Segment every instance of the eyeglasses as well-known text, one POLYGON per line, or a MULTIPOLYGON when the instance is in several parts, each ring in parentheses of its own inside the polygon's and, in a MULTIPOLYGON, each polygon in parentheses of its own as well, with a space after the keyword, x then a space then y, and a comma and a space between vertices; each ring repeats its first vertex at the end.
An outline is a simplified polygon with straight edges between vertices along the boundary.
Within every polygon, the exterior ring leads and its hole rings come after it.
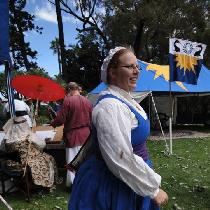
POLYGON ((141 71, 141 67, 140 66, 136 64, 137 65, 131 64, 129 65, 124 65, 120 67, 124 67, 130 70, 136 70, 136 69, 140 71, 141 71))

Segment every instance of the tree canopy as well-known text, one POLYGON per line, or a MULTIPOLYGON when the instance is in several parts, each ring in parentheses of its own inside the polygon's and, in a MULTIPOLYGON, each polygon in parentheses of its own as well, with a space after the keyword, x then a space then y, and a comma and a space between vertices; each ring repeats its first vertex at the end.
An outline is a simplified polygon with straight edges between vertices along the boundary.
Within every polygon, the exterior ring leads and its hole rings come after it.
POLYGON ((30 44, 29 42, 26 42, 25 37, 25 32, 30 31, 36 31, 37 33, 41 33, 42 28, 39 27, 34 24, 34 20, 35 16, 30 14, 26 11, 24 9, 26 5, 26 0, 18 0, 14 1, 9 1, 10 11, 10 23, 9 27, 10 31, 10 46, 13 59, 14 63, 14 69, 19 70, 24 70, 28 71, 33 68, 37 68, 39 66, 36 62, 37 51, 31 49, 30 44))
MULTIPOLYGON (((98 38, 101 52, 106 52, 105 50, 118 45, 129 45, 133 47, 138 58, 147 61, 162 64, 168 64, 169 37, 174 37, 191 40, 197 42, 209 44, 209 1, 205 0, 168 0, 167 2, 163 0, 109 0, 104 1, 88 0, 75 0, 75 4, 72 4, 71 1, 66 1, 60 0, 61 10, 74 17, 83 23, 83 28, 77 29, 80 34, 84 32, 95 33, 98 38)), ((210 64, 209 51, 209 47, 208 47, 205 54, 205 62, 208 66, 210 64)))
MULTIPOLYGON (((66 82, 75 81, 81 84, 85 89, 89 90, 95 87, 100 81, 100 66, 109 49, 118 45, 124 45, 133 47, 137 57, 145 61, 160 64, 168 64, 169 38, 174 37, 203 43, 208 45, 204 57, 204 61, 205 65, 210 66, 210 18, 209 9, 210 5, 208 0, 122 0, 66 0, 48 0, 56 9, 59 33, 57 38, 51 42, 52 53, 58 54, 59 71, 60 73, 56 78, 60 80, 61 76, 66 82), (82 27, 76 29, 78 33, 76 44, 68 43, 64 40, 63 32, 62 17, 64 13, 75 18, 82 23, 82 27)), ((27 0, 18 0, 16 1, 10 1, 10 29, 11 39, 10 46, 14 61, 14 67, 17 71, 30 72, 38 69, 39 74, 46 73, 44 69, 40 69, 36 61, 37 52, 30 47, 30 43, 26 42, 23 34, 29 30, 33 30, 41 34, 41 27, 34 25, 34 16, 24 10, 27 0)))

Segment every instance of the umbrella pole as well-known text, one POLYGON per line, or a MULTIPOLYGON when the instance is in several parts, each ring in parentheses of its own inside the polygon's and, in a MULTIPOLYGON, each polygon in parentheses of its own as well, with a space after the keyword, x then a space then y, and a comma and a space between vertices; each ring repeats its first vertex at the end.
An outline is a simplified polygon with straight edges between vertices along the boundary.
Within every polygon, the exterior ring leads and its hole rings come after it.
POLYGON ((39 102, 37 98, 36 103, 35 110, 33 118, 32 127, 32 131, 35 132, 36 131, 35 127, 36 129, 36 119, 38 115, 38 102, 39 102))

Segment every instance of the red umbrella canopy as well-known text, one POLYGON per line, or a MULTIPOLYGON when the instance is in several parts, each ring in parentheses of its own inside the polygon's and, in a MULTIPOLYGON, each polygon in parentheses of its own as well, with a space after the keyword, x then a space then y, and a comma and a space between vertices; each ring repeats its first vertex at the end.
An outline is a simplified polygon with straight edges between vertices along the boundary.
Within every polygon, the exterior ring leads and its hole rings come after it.
POLYGON ((34 75, 19 75, 21 76, 16 76, 11 82, 11 86, 18 92, 25 96, 30 98, 35 99, 42 101, 55 101, 64 98, 65 94, 65 91, 63 87, 55 82, 49 79, 40 76, 34 75))

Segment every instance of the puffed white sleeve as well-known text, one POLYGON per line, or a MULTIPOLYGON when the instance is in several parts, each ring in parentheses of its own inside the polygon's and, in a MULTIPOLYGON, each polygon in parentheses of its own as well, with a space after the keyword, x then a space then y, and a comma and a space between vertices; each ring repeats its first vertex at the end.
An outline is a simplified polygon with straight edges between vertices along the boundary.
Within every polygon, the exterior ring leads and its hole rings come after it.
POLYGON ((109 169, 116 177, 120 179, 128 185, 134 191, 138 194, 142 196, 149 196, 153 199, 159 191, 159 187, 161 183, 161 176, 156 173, 146 164, 142 158, 134 154, 131 143, 131 132, 132 112, 125 106, 120 102, 111 103, 109 100, 104 100, 103 105, 100 105, 94 109, 93 114, 93 123, 96 128, 99 146, 102 156, 106 164, 109 169))

